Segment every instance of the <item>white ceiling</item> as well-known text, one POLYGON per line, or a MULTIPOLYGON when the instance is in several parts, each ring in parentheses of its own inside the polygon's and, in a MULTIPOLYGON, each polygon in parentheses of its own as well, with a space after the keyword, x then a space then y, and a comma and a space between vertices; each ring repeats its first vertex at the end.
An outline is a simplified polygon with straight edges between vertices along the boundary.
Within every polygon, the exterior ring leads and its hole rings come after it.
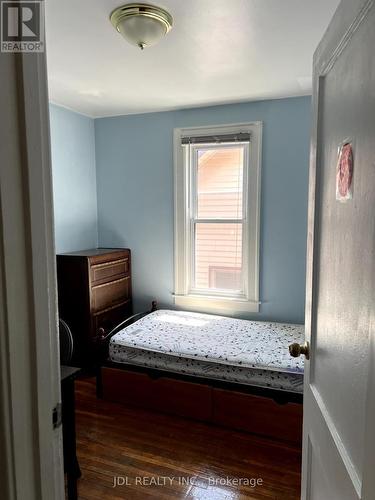
POLYGON ((174 29, 157 45, 142 51, 126 42, 114 29, 109 20, 109 15, 114 8, 128 2, 119 0, 47 0, 46 5, 47 52, 50 96, 51 101, 94 117, 156 111, 242 101, 305 95, 311 93, 311 77, 312 55, 340 0, 172 0, 150 1, 167 9, 174 17, 174 29))

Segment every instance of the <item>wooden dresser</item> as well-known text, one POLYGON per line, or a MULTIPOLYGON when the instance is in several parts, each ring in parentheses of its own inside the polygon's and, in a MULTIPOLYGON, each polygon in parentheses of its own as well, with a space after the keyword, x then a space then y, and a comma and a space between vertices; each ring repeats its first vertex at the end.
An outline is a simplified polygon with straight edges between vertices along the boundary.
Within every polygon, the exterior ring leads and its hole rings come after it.
POLYGON ((57 266, 59 317, 66 321, 72 332, 74 340, 74 357, 71 364, 78 366, 92 366, 95 362, 95 338, 109 332, 112 328, 132 314, 131 267, 131 254, 129 249, 110 249, 101 248, 57 255, 57 266))

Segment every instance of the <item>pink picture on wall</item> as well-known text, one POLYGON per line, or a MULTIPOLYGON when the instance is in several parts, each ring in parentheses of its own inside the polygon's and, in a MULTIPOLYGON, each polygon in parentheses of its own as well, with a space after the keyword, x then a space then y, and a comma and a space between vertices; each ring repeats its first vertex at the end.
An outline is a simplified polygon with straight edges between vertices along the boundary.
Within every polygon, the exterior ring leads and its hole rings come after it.
POLYGON ((351 142, 345 142, 339 149, 336 176, 336 200, 343 202, 352 199, 353 195, 352 189, 353 177, 353 150, 351 142))

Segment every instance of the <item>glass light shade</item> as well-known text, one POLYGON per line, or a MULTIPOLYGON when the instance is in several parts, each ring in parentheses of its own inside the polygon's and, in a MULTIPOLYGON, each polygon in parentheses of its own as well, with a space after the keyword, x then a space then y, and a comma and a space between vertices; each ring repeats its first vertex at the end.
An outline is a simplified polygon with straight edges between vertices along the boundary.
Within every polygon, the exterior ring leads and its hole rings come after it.
POLYGON ((153 18, 142 16, 126 17, 120 22, 117 29, 128 42, 134 45, 136 45, 142 48, 154 45, 167 33, 167 29, 165 25, 158 20, 153 18))
POLYGON ((148 4, 138 4, 134 3, 125 5, 116 9, 111 14, 110 19, 116 30, 130 43, 138 46, 142 49, 146 47, 154 45, 172 28, 173 20, 172 16, 166 11, 159 7, 148 4))

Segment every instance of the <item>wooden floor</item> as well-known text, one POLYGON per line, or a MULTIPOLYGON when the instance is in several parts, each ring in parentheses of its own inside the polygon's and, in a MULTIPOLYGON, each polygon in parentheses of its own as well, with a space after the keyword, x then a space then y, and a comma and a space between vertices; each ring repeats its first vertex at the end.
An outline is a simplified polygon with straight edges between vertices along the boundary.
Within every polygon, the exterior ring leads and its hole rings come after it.
POLYGON ((82 472, 78 488, 80 499, 127 499, 131 500, 166 499, 224 500, 257 499, 295 500, 299 498, 301 453, 299 449, 251 435, 170 416, 133 409, 96 399, 93 379, 76 381, 77 435, 78 457, 82 472), (258 480, 258 486, 252 487, 250 482, 258 480), (118 485, 113 487, 116 478, 118 485))

